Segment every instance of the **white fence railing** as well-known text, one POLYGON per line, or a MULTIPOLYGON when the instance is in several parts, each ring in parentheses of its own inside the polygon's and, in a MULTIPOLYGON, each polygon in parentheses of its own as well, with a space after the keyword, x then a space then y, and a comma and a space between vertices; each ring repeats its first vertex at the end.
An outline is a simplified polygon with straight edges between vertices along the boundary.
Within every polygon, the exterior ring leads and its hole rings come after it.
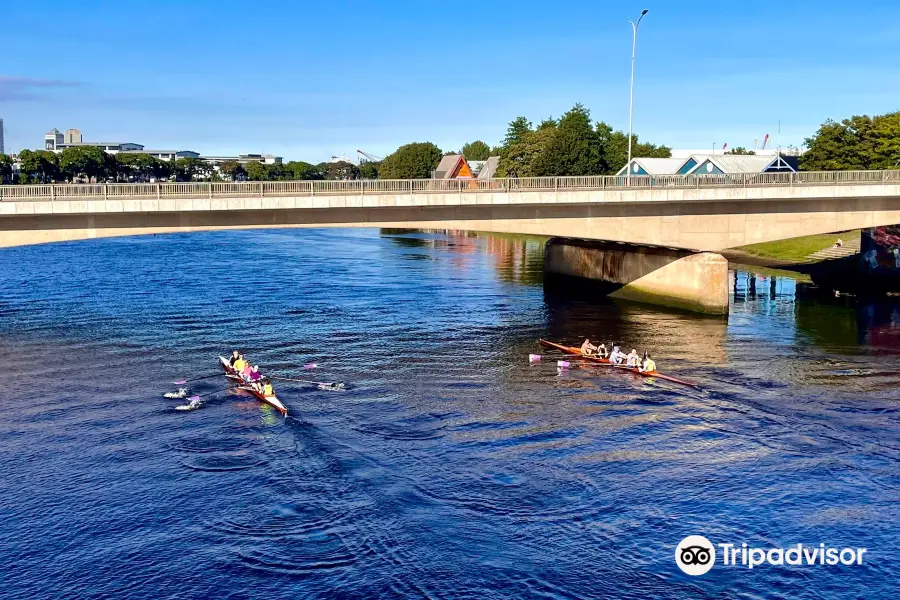
POLYGON ((431 180, 280 181, 266 182, 207 182, 175 183, 0 185, 0 201, 33 200, 85 200, 270 197, 452 193, 569 191, 710 188, 814 186, 827 185, 900 184, 900 170, 881 171, 853 171, 692 175, 538 177, 480 180, 431 180))

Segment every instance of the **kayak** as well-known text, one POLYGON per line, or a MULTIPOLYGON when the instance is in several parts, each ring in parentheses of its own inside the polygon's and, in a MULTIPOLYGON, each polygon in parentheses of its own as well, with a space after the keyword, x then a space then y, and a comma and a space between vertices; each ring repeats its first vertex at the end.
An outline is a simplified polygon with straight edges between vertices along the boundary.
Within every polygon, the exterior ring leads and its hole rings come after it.
POLYGON ((581 360, 583 360, 594 363, 607 365, 639 376, 656 378, 699 389, 701 388, 696 384, 654 371, 641 372, 638 368, 630 367, 623 365, 615 365, 610 360, 600 357, 583 355, 580 348, 576 347, 571 347, 541 339, 540 344, 547 347, 559 350, 565 353, 579 356, 581 360))
POLYGON ((219 356, 221 364, 225 372, 226 378, 239 384, 238 389, 248 392, 262 402, 271 406, 286 416, 288 412, 287 408, 283 404, 274 394, 270 395, 265 395, 248 385, 245 381, 231 365, 227 358, 219 356))

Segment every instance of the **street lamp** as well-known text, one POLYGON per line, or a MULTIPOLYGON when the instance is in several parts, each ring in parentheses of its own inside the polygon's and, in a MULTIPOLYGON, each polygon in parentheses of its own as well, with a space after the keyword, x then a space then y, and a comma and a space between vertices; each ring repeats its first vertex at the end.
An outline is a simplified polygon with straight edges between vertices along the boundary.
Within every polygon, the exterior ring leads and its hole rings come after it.
POLYGON ((633 110, 634 88, 635 61, 636 51, 636 44, 638 28, 643 17, 648 13, 648 9, 644 9, 636 22, 628 21, 633 26, 633 45, 631 67, 630 105, 629 108, 629 127, 628 150, 628 160, 627 164, 629 172, 631 171, 632 147, 633 129, 633 110))

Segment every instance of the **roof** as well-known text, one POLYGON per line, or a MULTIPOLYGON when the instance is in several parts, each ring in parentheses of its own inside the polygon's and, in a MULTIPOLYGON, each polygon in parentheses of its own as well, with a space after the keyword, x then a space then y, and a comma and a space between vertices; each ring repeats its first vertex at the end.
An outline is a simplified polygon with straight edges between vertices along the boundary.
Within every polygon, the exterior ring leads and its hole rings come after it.
POLYGON ((723 173, 761 173, 775 160, 772 156, 749 155, 716 155, 707 157, 688 173, 698 175, 703 173, 702 165, 708 161, 720 169, 723 173))
MULTIPOLYGON (((676 174, 686 160, 682 158, 632 158, 632 164, 636 164, 649 175, 663 175, 676 174)), ((627 165, 619 171, 619 174, 628 174, 631 170, 631 165, 627 165)))
POLYGON ((477 179, 492 179, 494 176, 498 167, 500 157, 494 156, 487 159, 478 174, 477 179))
POLYGON ((461 155, 455 154, 444 156, 435 170, 434 179, 452 179, 458 170, 460 162, 465 161, 465 158, 461 155))
POLYGON ((66 143, 58 145, 58 147, 65 147, 88 146, 124 146, 122 145, 137 146, 143 149, 143 145, 131 142, 74 142, 70 143, 66 143))

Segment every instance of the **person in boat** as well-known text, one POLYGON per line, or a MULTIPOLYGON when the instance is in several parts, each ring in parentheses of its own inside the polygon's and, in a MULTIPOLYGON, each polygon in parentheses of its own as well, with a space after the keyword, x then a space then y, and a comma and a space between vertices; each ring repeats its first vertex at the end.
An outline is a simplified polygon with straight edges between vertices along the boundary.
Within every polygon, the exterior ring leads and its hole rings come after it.
POLYGON ((230 356, 229 364, 233 367, 236 361, 240 358, 240 354, 237 350, 233 350, 231 357, 230 356))
POLYGON ((609 357, 609 352, 605 344, 601 343, 597 348, 596 352, 596 356, 606 359, 609 357))
POLYGON ((253 365, 250 370, 249 376, 248 378, 250 382, 252 387, 258 391, 262 392, 262 377, 258 365, 253 365))
POLYGON ((580 350, 582 355, 587 356, 591 356, 597 351, 597 347, 592 344, 589 339, 585 339, 585 340, 581 346, 580 350))
POLYGON ((274 396, 274 389, 270 380, 266 379, 262 386, 262 394, 265 396, 274 396))
POLYGON ((635 349, 633 348, 630 353, 626 357, 626 364, 628 367, 637 368, 641 362, 640 357, 635 349))
POLYGON ((243 367, 240 372, 241 377, 246 381, 250 381, 250 377, 252 372, 252 367, 249 362, 245 361, 245 365, 243 367))
POLYGON ((237 373, 241 373, 247 364, 247 362, 244 358, 244 354, 240 354, 238 358, 232 365, 237 373))
POLYGON ((640 367, 639 366, 639 371, 643 373, 652 372, 656 372, 656 364, 651 358, 648 352, 645 351, 643 357, 643 361, 640 367))
POLYGON ((609 356, 610 362, 616 365, 620 365, 624 363, 626 356, 620 349, 618 345, 613 345, 613 349, 609 356))

